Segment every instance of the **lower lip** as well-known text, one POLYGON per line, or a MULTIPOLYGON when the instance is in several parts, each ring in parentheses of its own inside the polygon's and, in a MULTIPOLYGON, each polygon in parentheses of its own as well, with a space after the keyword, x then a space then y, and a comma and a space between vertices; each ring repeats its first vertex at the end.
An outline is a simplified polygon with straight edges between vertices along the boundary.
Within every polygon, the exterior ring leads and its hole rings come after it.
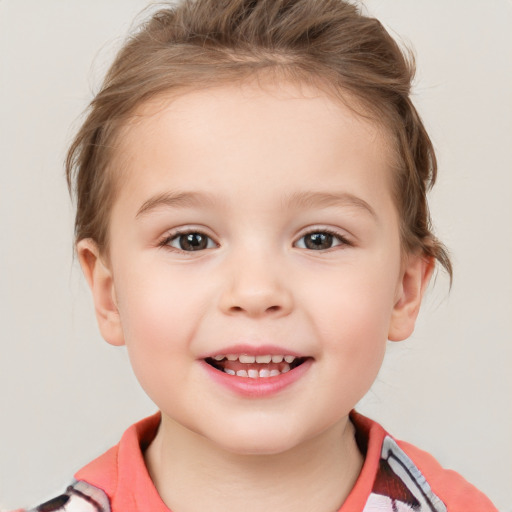
POLYGON ((313 360, 309 358, 300 365, 289 371, 273 377, 263 378, 256 378, 233 376, 216 369, 205 361, 200 362, 212 379, 237 394, 253 398, 266 397, 276 394, 293 384, 303 377, 312 365, 313 360))

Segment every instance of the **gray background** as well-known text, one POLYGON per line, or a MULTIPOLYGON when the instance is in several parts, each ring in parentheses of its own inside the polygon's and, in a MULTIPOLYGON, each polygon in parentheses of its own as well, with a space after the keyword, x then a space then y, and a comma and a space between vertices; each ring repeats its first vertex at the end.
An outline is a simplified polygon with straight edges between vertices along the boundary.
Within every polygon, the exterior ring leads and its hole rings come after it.
MULTIPOLYGON (((130 373, 126 352, 103 343, 97 331, 88 291, 72 255, 72 213, 63 178, 63 155, 80 115, 135 15, 148 3, 144 0, 0 0, 0 508, 32 505, 62 490, 78 468, 118 441, 126 426, 155 410, 130 373)), ((452 250, 455 267, 455 283, 449 294, 446 276, 440 274, 429 292, 414 335, 408 342, 390 345, 386 363, 375 385, 359 408, 379 421, 395 435, 430 451, 443 465, 455 469, 489 495, 502 512, 512 512, 512 276, 510 259, 512 252, 512 3, 508 0, 392 0, 368 0, 368 9, 415 48, 418 58, 418 76, 414 96, 439 153, 440 181, 430 201, 438 234, 452 250)))

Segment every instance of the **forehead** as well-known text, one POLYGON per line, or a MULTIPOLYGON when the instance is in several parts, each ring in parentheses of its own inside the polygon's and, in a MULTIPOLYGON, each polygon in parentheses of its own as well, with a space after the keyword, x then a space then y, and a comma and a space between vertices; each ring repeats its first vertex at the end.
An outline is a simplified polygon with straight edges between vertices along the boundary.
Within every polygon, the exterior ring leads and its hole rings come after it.
POLYGON ((199 90, 186 90, 171 94, 163 94, 141 105, 120 132, 114 166, 121 191, 131 185, 140 192, 146 187, 146 194, 154 193, 170 180, 179 188, 187 188, 190 183, 216 189, 222 194, 219 179, 226 171, 231 173, 230 179, 255 185, 262 181, 273 183, 278 176, 280 181, 300 187, 311 187, 312 183, 327 179, 334 169, 355 169, 364 165, 358 177, 370 188, 384 185, 389 189, 391 161, 391 145, 382 126, 358 114, 341 101, 317 87, 286 82, 276 83, 253 82, 228 84, 199 90))
POLYGON ((311 132, 315 129, 314 122, 327 123, 332 129, 349 123, 367 132, 370 137, 386 139, 388 130, 381 116, 371 114, 362 101, 349 92, 339 90, 317 79, 318 85, 309 84, 299 81, 281 80, 257 76, 243 80, 213 85, 197 89, 186 87, 162 93, 140 104, 126 122, 120 142, 130 138, 130 132, 139 128, 146 129, 151 124, 157 123, 170 114, 174 115, 181 129, 193 125, 195 130, 199 128, 201 119, 207 120, 215 117, 220 122, 225 121, 232 126, 242 126, 247 130, 251 128, 246 121, 257 127, 255 120, 248 117, 252 113, 256 112, 261 120, 259 124, 302 120, 311 125, 311 132))

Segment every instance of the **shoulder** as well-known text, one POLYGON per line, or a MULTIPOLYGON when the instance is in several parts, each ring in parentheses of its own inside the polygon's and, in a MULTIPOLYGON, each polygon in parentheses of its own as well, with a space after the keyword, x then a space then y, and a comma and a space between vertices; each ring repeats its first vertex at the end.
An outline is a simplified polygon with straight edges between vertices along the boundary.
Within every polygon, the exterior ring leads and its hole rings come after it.
POLYGON ((396 441, 396 443, 412 462, 438 497, 444 502, 450 512, 466 512, 469 510, 475 510, 481 512, 498 512, 492 503, 485 495, 456 472, 452 470, 443 468, 437 460, 427 452, 418 448, 412 444, 402 441, 396 441))
POLYGON ((102 490, 82 481, 76 481, 66 489, 64 493, 40 505, 29 510, 19 510, 13 512, 111 512, 109 500, 107 496, 102 490))
MULTIPOLYGON (((397 502, 405 506, 402 510, 452 512, 497 512, 497 510, 488 498, 456 472, 442 467, 433 456, 409 443, 397 440, 376 422, 353 411, 351 412, 351 419, 356 428, 356 440, 365 460, 360 477, 356 485, 357 489, 367 500, 364 510, 395 510, 397 502)), ((351 511, 357 508, 346 508, 351 511)))
POLYGON ((39 505, 29 509, 19 509, 11 512, 111 512, 111 503, 109 497, 116 486, 117 476, 117 461, 119 445, 116 445, 85 466, 75 474, 72 484, 67 487, 63 493, 39 505))

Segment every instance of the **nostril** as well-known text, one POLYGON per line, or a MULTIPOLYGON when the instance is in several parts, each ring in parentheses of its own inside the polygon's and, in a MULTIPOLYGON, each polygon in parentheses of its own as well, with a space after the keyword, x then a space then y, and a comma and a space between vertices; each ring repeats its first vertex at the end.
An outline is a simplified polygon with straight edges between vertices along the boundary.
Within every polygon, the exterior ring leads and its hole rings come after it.
MULTIPOLYGON (((277 312, 281 310, 281 307, 277 305, 273 305, 275 306, 271 306, 265 309, 266 312, 277 312)), ((246 309, 240 306, 232 306, 230 309, 231 312, 237 312, 235 313, 247 311, 246 310, 246 309)))
POLYGON ((250 289, 248 290, 240 285, 238 287, 224 292, 220 298, 219 303, 219 307, 224 313, 232 315, 246 315, 251 317, 268 316, 276 317, 280 315, 285 315, 291 312, 293 308, 293 302, 291 296, 286 292, 280 292, 275 289, 275 293, 268 290, 250 289))

